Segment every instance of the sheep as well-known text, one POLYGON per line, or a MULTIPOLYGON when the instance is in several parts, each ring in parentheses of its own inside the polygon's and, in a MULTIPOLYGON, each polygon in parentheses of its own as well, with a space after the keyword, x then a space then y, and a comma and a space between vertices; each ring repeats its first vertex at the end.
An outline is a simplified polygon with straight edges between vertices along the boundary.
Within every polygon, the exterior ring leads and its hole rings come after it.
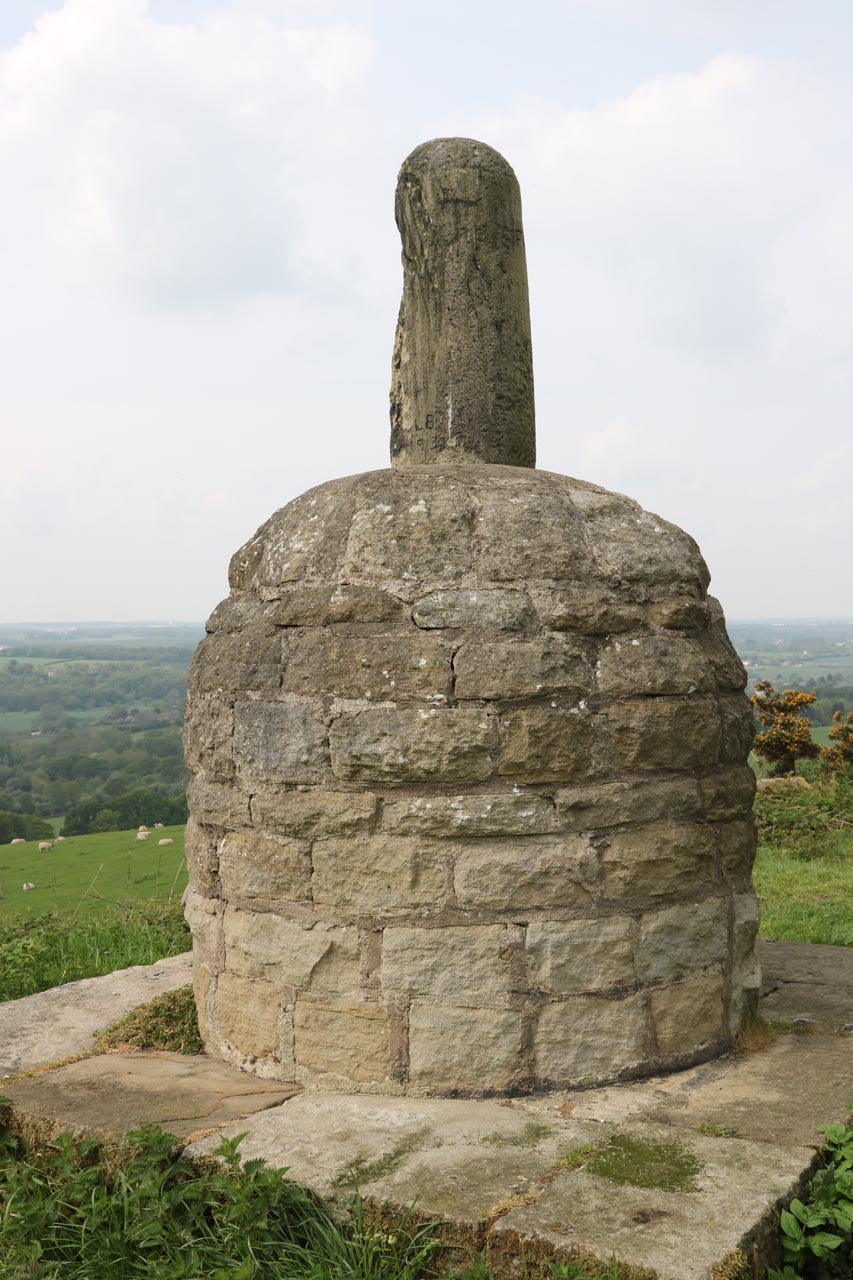
POLYGON ((138 831, 141 832, 145 832, 147 833, 149 829, 145 824, 143 824, 138 827, 138 831))
POLYGON ((154 824, 156 830, 157 829, 162 829, 164 825, 162 822, 158 822, 154 824))
POLYGON ((60 835, 56 837, 55 843, 60 843, 65 842, 65 837, 60 835))
POLYGON ((135 842, 144 842, 148 838, 150 833, 146 830, 147 831, 140 831, 136 834, 135 838, 135 842))
POLYGON ((15 845, 28 842, 23 838, 14 838, 9 842, 13 845, 15 845))
POLYGON ((24 882, 22 886, 22 891, 27 891, 35 889, 35 885, 31 882, 24 882))
POLYGON ((158 841, 158 846, 168 846, 173 844, 174 842, 172 838, 163 838, 158 841))
POLYGON ((41 841, 38 845, 38 851, 46 851, 50 850, 53 846, 53 841, 41 841))

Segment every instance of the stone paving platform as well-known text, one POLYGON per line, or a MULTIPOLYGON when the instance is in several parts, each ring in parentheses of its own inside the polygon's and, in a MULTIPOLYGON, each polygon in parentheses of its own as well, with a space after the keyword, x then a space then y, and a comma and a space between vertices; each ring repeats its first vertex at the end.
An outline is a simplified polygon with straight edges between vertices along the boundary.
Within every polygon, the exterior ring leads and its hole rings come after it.
MULTIPOLYGON (((853 949, 766 942, 760 948, 765 977, 764 1016, 794 1025, 764 1049, 634 1084, 508 1100, 481 1101, 309 1093, 280 1082, 261 1080, 211 1060, 171 1054, 98 1055, 0 1085, 22 1118, 114 1134, 152 1119, 189 1141, 190 1154, 208 1154, 225 1134, 247 1133, 240 1148, 245 1158, 261 1156, 329 1199, 345 1204, 355 1178, 365 1196, 399 1213, 416 1201, 421 1216, 443 1219, 446 1237, 473 1252, 484 1249, 499 1277, 522 1275, 521 1257, 568 1257, 579 1251, 617 1259, 661 1280, 731 1280, 735 1250, 745 1255, 751 1277, 756 1245, 761 1268, 772 1260, 776 1212, 810 1177, 821 1140, 817 1125, 846 1117, 853 1099, 853 949)), ((0 1063, 53 1059, 81 1051, 80 1041, 125 1012, 135 991, 141 1001, 153 994, 143 971, 136 970, 0 1006, 0 1063), (41 1042, 35 1034, 37 1001, 44 1001, 41 1042), (86 1010, 86 1031, 74 1025, 73 1009, 86 1010)), ((189 977, 185 957, 152 968, 174 987, 189 977)))

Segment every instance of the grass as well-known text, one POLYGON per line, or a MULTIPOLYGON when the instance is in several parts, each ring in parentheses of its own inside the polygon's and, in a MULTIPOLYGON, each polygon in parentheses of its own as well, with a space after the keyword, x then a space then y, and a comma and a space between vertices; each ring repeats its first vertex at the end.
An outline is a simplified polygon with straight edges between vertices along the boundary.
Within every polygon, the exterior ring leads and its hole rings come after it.
POLYGON ((112 832, 70 837, 48 851, 38 852, 38 841, 0 846, 0 925, 8 921, 75 912, 78 918, 108 913, 115 904, 156 899, 178 899, 186 885, 183 826, 176 826, 153 831, 147 841, 136 843, 136 831, 112 832), (172 846, 159 847, 158 839, 173 838, 172 846), (26 892, 21 888, 24 882, 34 883, 35 889, 26 892))
POLYGON ((133 1009, 115 1023, 95 1035, 97 1049, 127 1048, 169 1051, 190 1055, 201 1053, 203 1049, 192 986, 188 985, 162 994, 150 1001, 133 1009))
POLYGON ((14 999, 83 978, 104 974, 133 965, 149 964, 189 949, 191 938, 178 900, 171 903, 158 901, 132 904, 120 909, 113 907, 109 913, 87 918, 51 917, 0 924, 0 1001, 14 999))

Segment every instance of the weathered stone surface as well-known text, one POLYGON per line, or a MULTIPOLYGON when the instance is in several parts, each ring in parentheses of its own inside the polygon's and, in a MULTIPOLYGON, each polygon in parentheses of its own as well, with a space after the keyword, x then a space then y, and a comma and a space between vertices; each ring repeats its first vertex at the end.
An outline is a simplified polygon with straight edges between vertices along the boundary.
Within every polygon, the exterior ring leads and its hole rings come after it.
POLYGON ((538 1079, 556 1084, 615 1077, 622 1071, 638 1065, 646 1056, 645 1046, 646 1024, 642 995, 634 994, 613 1001, 594 996, 579 996, 546 1005, 540 1012, 534 1040, 535 1073, 538 1079))
POLYGON ((382 825, 384 831, 437 837, 544 834, 558 831, 560 824, 553 801, 534 792, 519 792, 464 794, 453 796, 416 796, 406 799, 384 801, 382 825))
POLYGON ((222 827, 247 825, 249 821, 249 797, 238 786, 206 781, 202 775, 196 775, 188 784, 187 795, 190 812, 203 824, 222 827))
POLYGON ((232 748, 234 720, 232 704, 223 696, 216 694, 198 696, 188 701, 183 731, 185 760, 188 769, 195 773, 203 773, 209 781, 228 782, 233 778, 235 769, 232 748))
POLYGON ((600 649, 596 669, 597 684, 601 692, 611 697, 639 695, 689 694, 712 691, 714 683, 710 666, 696 642, 676 636, 642 634, 631 638, 614 639, 600 649))
POLYGON ((452 1004, 500 1005, 515 987, 512 960, 522 945, 522 931, 516 926, 489 925, 468 927, 416 928, 387 928, 383 935, 382 970, 382 990, 384 998, 428 998, 448 1001, 452 1004))
POLYGON ((280 595, 282 586, 308 578, 335 582, 355 508, 358 489, 358 477, 349 477, 313 488, 277 511, 232 558, 229 569, 229 585, 236 590, 255 590, 262 599, 273 599, 280 595))
POLYGON ((444 709, 399 709, 376 707, 343 712, 332 724, 329 735, 333 771, 338 778, 369 783, 434 782, 462 783, 483 781, 491 775, 493 768, 495 732, 493 722, 485 711, 462 708, 444 709))
POLYGON ((531 707, 506 711, 499 716, 500 749, 499 772, 505 777, 528 783, 581 780, 589 773, 592 756, 592 726, 590 716, 577 709, 531 707))
POLYGON ((574 504, 577 483, 537 471, 536 496, 533 501, 527 472, 506 472, 500 482, 482 488, 479 494, 479 524, 489 530, 489 538, 481 540, 477 560, 478 574, 487 581, 526 583, 536 579, 569 580, 583 578, 590 569, 590 556, 583 538, 583 526, 574 504))
POLYGON ((349 835, 367 830, 376 814, 378 803, 375 796, 367 792, 337 792, 317 787, 309 790, 260 789, 251 796, 251 818, 256 826, 265 830, 300 837, 349 835))
POLYGON ((257 701, 236 703, 234 745, 236 758, 247 776, 253 780, 275 778, 294 783, 318 782, 323 778, 328 762, 328 750, 321 708, 314 700, 290 695, 277 702, 257 701))
POLYGON ((264 615, 257 599, 252 595, 234 591, 215 607, 205 625, 205 630, 209 634, 221 631, 230 633, 239 632, 248 626, 256 628, 256 634, 264 633, 272 636, 275 630, 274 626, 264 615))
POLYGON ((747 758, 752 746, 755 730, 752 705, 745 694, 734 694, 720 698, 720 712, 722 728, 722 746, 721 759, 726 763, 742 764, 747 758))
POLYGON ((706 817, 713 821, 735 819, 751 812, 756 786, 755 774, 747 763, 733 767, 726 768, 700 778, 699 783, 706 817))
POLYGON ((738 960, 745 956, 752 956, 760 918, 760 912, 758 898, 754 890, 750 888, 748 892, 734 895, 732 903, 733 915, 732 948, 733 956, 738 960))
POLYGON ((676 820, 695 818, 700 815, 700 796, 697 781, 693 778, 678 777, 674 778, 636 778, 607 783, 585 784, 564 788, 556 793, 555 800, 558 814, 563 825, 571 830, 592 830, 630 823, 652 822, 664 818, 676 820))
POLYGON ((495 150, 469 138, 439 138, 420 146, 403 162, 396 187, 395 214, 403 245, 403 291, 394 346, 391 398, 391 458, 396 466, 423 464, 446 458, 533 467, 535 460, 533 379, 526 264, 518 183, 511 168, 495 150))
POLYGON ((212 896, 218 893, 218 842, 216 829, 204 827, 191 815, 185 827, 185 854, 187 863, 189 884, 191 889, 205 896, 212 896))
POLYGON ((757 834, 754 820, 751 816, 741 821, 724 823, 718 827, 718 843, 721 869, 724 877, 736 884, 740 884, 744 879, 750 876, 757 848, 757 834))
POLYGON ((596 504, 589 495, 574 494, 575 503, 585 506, 585 531, 603 576, 650 584, 698 582, 706 588, 710 577, 706 565, 694 540, 681 530, 626 499, 603 491, 596 504))
POLYGON ((442 843, 378 834, 364 838, 323 839, 315 841, 312 851, 313 870, 312 889, 315 906, 335 910, 346 916, 370 913, 385 916, 441 905, 447 891, 446 848, 442 843))
POLYGON ((625 916, 566 921, 534 922, 528 926, 526 943, 531 986, 552 995, 579 994, 629 986, 635 983, 634 948, 638 931, 637 922, 625 916))
POLYGON ((360 1082, 385 1080, 389 1069, 389 1038, 386 1011, 381 1005, 350 999, 334 999, 324 1000, 308 995, 300 995, 297 1000, 294 1012, 294 1034, 295 1058, 298 1065, 321 1074, 330 1073, 360 1082))
POLYGON ((533 596, 544 627, 556 631, 572 631, 586 635, 616 634, 640 627, 644 620, 643 607, 639 604, 611 595, 604 586, 592 588, 581 582, 570 587, 534 587, 533 596))
POLYGON ((613 833, 603 854, 605 896, 618 898, 655 896, 690 892, 716 883, 714 830, 706 826, 693 824, 662 823, 613 833))
POLYGON ((250 902, 255 899, 282 899, 294 902, 307 900, 310 896, 311 865, 308 842, 293 840, 270 840, 250 830, 227 833, 219 847, 218 868, 222 894, 227 898, 243 902, 250 902))
POLYGON ((243 1054, 262 1057, 274 1054, 278 1046, 278 1021, 282 998, 281 990, 274 984, 255 977, 245 977, 229 970, 219 975, 216 992, 216 1019, 220 1035, 243 1054))
POLYGON ((636 954, 637 974, 641 982, 672 981, 696 970, 723 964, 728 953, 728 902, 725 898, 711 897, 703 901, 682 903, 645 914, 640 921, 640 936, 636 954))
POLYGON ((522 1075, 522 1050, 523 1018, 518 1011, 469 1007, 419 999, 414 1001, 409 1012, 409 1079, 416 1090, 447 1092, 457 1090, 478 1093, 488 1090, 507 1090, 522 1075))
POLYGON ((200 644, 193 659, 188 679, 188 685, 192 695, 253 692, 270 694, 279 688, 280 680, 279 642, 263 624, 248 624, 238 632, 218 632, 208 635, 200 644))
POLYGON ((224 937, 229 970, 245 977, 257 977, 277 984, 344 994, 357 990, 359 983, 359 942, 356 928, 333 925, 325 921, 303 922, 269 913, 262 914, 237 910, 229 906, 224 914, 224 937))
POLYGON ((746 687, 748 676, 745 668, 727 635, 724 626, 721 622, 717 622, 708 630, 703 638, 702 647, 713 671, 717 686, 722 691, 741 691, 746 687))
POLYGON ((410 634, 357 636, 335 633, 334 628, 320 630, 293 630, 285 633, 282 654, 282 689, 287 692, 317 696, 331 695, 342 698, 383 700, 414 699, 447 699, 451 691, 450 647, 434 636, 413 629, 410 634))
POLYGON ((344 575, 350 580, 381 583, 390 579, 416 583, 426 580, 459 581, 472 567, 475 512, 473 497, 454 477, 457 469, 450 466, 442 474, 449 476, 446 484, 436 484, 429 473, 396 473, 390 483, 376 482, 373 496, 368 489, 352 522, 342 567, 344 575))
POLYGON ((466 590, 461 589, 436 591, 417 600, 413 606, 412 617, 419 628, 457 628, 490 630, 521 631, 536 625, 537 618, 527 591, 511 588, 482 588, 466 590))
POLYGON ((562 636, 554 635, 534 639, 510 641, 471 638, 464 640, 454 656, 455 692, 456 698, 505 700, 558 693, 588 694, 592 681, 592 674, 585 656, 576 643, 562 636))
POLYGON ((190 890, 184 895, 183 904, 186 919, 193 936, 193 964, 204 964, 212 975, 217 974, 225 967, 225 951, 222 925, 225 904, 220 897, 208 897, 190 890))
MULTIPOLYGON (((608 714, 612 765, 618 769, 690 769, 717 764, 720 753, 720 725, 716 702, 706 698, 674 699, 661 697, 647 700, 631 700, 612 704, 608 714)), ((746 757, 742 755, 736 758, 739 763, 746 757)))
POLYGON ((517 911, 536 906, 553 907, 588 901, 598 892, 598 856, 587 840, 577 837, 530 839, 521 842, 488 844, 484 842, 468 847, 462 846, 456 855, 454 880, 457 899, 462 906, 517 911))
POLYGON ((711 970, 686 978, 680 983, 651 992, 651 1010, 660 1054, 665 1057, 690 1053, 721 1038, 724 1032, 723 1015, 723 980, 719 970, 711 970))
POLYGON ((307 585, 290 588, 278 599, 266 607, 265 616, 270 622, 282 627, 324 626, 340 623, 380 622, 403 617, 405 608, 401 601, 383 590, 374 587, 335 583, 307 585))
POLYGON ((702 630, 709 625, 710 610, 707 603, 689 596, 679 597, 675 596, 650 604, 648 611, 649 619, 653 624, 667 629, 682 630, 702 630))

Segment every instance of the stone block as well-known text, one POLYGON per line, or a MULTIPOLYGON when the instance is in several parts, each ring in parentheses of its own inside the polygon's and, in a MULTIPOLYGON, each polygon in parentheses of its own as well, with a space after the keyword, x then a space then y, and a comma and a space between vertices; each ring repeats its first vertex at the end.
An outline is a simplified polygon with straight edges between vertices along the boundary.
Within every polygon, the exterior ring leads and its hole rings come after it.
POLYGON ((689 893, 708 888, 716 882, 714 829, 704 825, 694 824, 660 823, 613 833, 603 853, 604 893, 609 898, 642 897, 689 893))
POLYGON ((440 906, 446 897, 448 876, 446 865, 448 850, 442 843, 377 834, 372 836, 316 840, 312 850, 313 871, 312 890, 315 905, 350 916, 373 915, 386 916, 440 906))
POLYGON ((233 592, 219 603, 208 618, 205 627, 206 633, 210 634, 221 631, 230 633, 242 631, 245 627, 254 626, 268 635, 273 635, 275 630, 273 624, 266 619, 263 605, 252 595, 243 595, 237 592, 233 592))
POLYGON ((729 941, 728 926, 728 900, 711 896, 703 901, 682 903, 644 914, 640 923, 640 936, 636 954, 637 974, 641 982, 670 982, 696 970, 722 965, 727 958, 729 941))
POLYGON ((461 699, 480 699, 507 700, 559 693, 584 694, 589 692, 592 682, 592 674, 585 656, 574 641, 558 634, 528 640, 464 639, 454 658, 455 696, 461 699))
POLYGON ((451 692, 451 669, 450 646, 437 637, 412 628, 408 634, 348 635, 330 628, 319 630, 293 630, 284 633, 282 653, 282 689, 286 692, 322 697, 329 695, 342 698, 383 700, 414 699, 447 699, 451 692))
POLYGON ((719 970, 710 970, 703 973, 688 977, 679 983, 650 992, 651 1010, 657 1038, 659 1053, 663 1058, 695 1052, 720 1040, 724 1033, 723 1010, 723 979, 719 970))
POLYGON ((608 596, 605 587, 589 589, 579 584, 569 589, 539 588, 533 594, 543 625, 552 631, 572 631, 585 635, 619 634, 642 626, 644 619, 643 607, 636 603, 608 596))
POLYGON ((646 1056, 646 1022, 642 994, 632 994, 623 998, 610 1000, 595 996, 578 996, 544 1006, 540 1012, 534 1040, 534 1068, 537 1081, 557 1086, 616 1077, 622 1072, 639 1065, 646 1056))
POLYGON ((608 713, 611 763, 615 769, 673 769, 684 770, 712 766, 718 762, 720 754, 720 724, 716 701, 709 698, 693 698, 682 700, 661 697, 642 700, 631 700, 612 704, 608 713))
POLYGON ((219 898, 208 897, 190 890, 183 897, 184 914, 193 937, 193 962, 203 964, 213 974, 217 973, 225 966, 225 954, 223 934, 223 917, 225 905, 219 898))
POLYGON ((224 913, 224 936, 228 971, 249 978, 259 978, 276 984, 278 988, 319 989, 345 994, 357 990, 359 983, 359 941, 356 929, 324 922, 304 922, 273 914, 237 910, 229 905, 224 913))
POLYGON ((628 638, 614 639, 600 649, 596 669, 596 678, 599 690, 605 695, 614 698, 641 695, 691 694, 711 691, 714 687, 713 671, 697 643, 679 636, 644 634, 628 638))
POLYGON ((384 999, 423 997, 455 1004, 462 1002, 495 1007, 503 1005, 514 987, 512 959, 522 945, 522 931, 516 927, 503 925, 429 928, 388 928, 384 930, 381 984, 384 999))
POLYGON ((725 768, 702 777, 699 782, 706 819, 713 821, 736 819, 751 813, 753 804, 756 786, 755 774, 748 764, 725 768))
POLYGON ((266 607, 265 616, 271 622, 282 627, 325 626, 342 623, 356 623, 379 622, 405 617, 407 610, 401 601, 379 588, 345 584, 327 583, 320 585, 302 585, 289 588, 275 601, 266 607))
POLYGON ((655 625, 665 629, 680 630, 702 630, 708 626, 710 614, 709 607, 705 602, 689 596, 675 596, 650 604, 648 611, 649 620, 655 625))
POLYGON ((233 778, 235 770, 232 748, 234 721, 232 704, 223 696, 217 694, 199 695, 187 700, 183 732, 183 744, 185 761, 188 769, 193 773, 202 773, 209 781, 228 782, 233 778))
POLYGON ((185 851, 190 889, 202 895, 213 898, 219 895, 218 872, 218 834, 216 830, 203 826, 191 815, 185 827, 185 851))
POLYGON ((495 732, 493 722, 485 712, 468 708, 428 709, 376 707, 343 712, 333 723, 330 730, 332 768, 338 778, 352 781, 394 784, 420 782, 466 783, 484 781, 493 771, 495 732))
POLYGON ((343 576, 349 581, 404 580, 414 584, 424 580, 457 581, 471 570, 475 513, 472 496, 452 480, 440 487, 428 481, 420 486, 409 481, 417 481, 417 476, 407 477, 398 474, 384 485, 377 486, 376 501, 367 497, 352 520, 342 567, 343 576))
POLYGON ((505 712, 499 716, 500 747, 499 772, 505 777, 528 783, 580 780, 587 776, 591 767, 593 735, 591 718, 580 710, 546 707, 529 707, 505 712))
MULTIPOLYGON (((606 500, 597 513, 589 512, 584 531, 602 576, 620 579, 628 583, 663 584, 699 583, 705 589, 711 576, 696 543, 687 533, 622 498, 618 507, 606 500)), ((607 495, 608 500, 616 495, 607 495)))
POLYGON ((308 577, 321 581, 335 581, 356 505, 356 477, 346 477, 308 491, 273 514, 257 532, 232 558, 229 568, 229 584, 233 589, 257 591, 263 599, 271 599, 280 594, 282 587, 308 577))
POLYGON ((386 799, 383 806, 382 825, 385 831, 403 834, 445 837, 475 837, 495 835, 529 835, 551 833, 560 829, 557 814, 553 801, 534 792, 522 792, 464 794, 455 796, 417 796, 396 800, 386 799))
POLYGON ((723 625, 717 624, 712 626, 703 637, 702 646, 708 662, 713 672, 717 687, 720 691, 742 691, 746 686, 748 678, 746 669, 728 637, 723 625))
POLYGON ((281 1004, 281 993, 274 984, 254 977, 249 978, 225 971, 217 980, 215 1003, 215 1017, 220 1036, 241 1053, 248 1056, 264 1057, 274 1055, 278 1047, 278 1021, 281 1004))
POLYGON ((748 818, 738 821, 720 824, 717 829, 717 835, 721 869, 724 878, 734 883, 739 883, 750 877, 757 848, 757 833, 754 819, 751 814, 748 818))
POLYGON ((324 777, 328 761, 328 749, 321 705, 313 700, 290 695, 278 701, 241 701, 235 705, 235 754, 242 769, 251 781, 270 779, 296 783, 318 782, 324 777))
POLYGON ((742 764, 747 761, 755 733, 755 726, 751 702, 746 694, 736 694, 720 697, 720 712, 722 728, 722 747, 721 758, 724 763, 742 764))
POLYGON ((532 907, 555 907, 588 902, 598 893, 598 856, 587 840, 579 837, 546 838, 506 843, 479 842, 469 847, 461 846, 456 854, 454 880, 457 899, 461 906, 523 912, 532 907))
POLYGON ((227 833, 220 844, 218 861, 221 892, 225 898, 242 903, 251 903, 255 899, 297 902, 310 900, 311 866, 308 841, 294 840, 272 840, 249 830, 227 833))
POLYGON ((307 790, 264 788, 255 792, 251 798, 251 813, 254 824, 263 830, 299 837, 350 835, 366 831, 370 826, 377 811, 378 801, 374 795, 364 792, 339 792, 316 788, 307 790))
POLYGON ((561 825, 572 830, 593 830, 632 823, 647 823, 666 818, 672 820, 698 818, 701 812, 699 787, 695 778, 635 778, 605 783, 583 784, 561 789, 554 796, 561 825))
POLYGON ((740 964, 752 957, 760 921, 760 911, 759 902, 754 889, 750 888, 748 891, 734 895, 732 902, 733 918, 732 948, 735 965, 740 964))
POLYGON ((589 571, 590 559, 584 537, 583 526, 573 503, 573 492, 567 485, 545 481, 533 492, 526 492, 519 486, 484 485, 479 494, 479 521, 490 533, 478 547, 477 570, 479 579, 496 582, 523 581, 548 579, 557 581, 583 579, 589 571))
POLYGON ((249 624, 237 632, 220 631, 206 636, 196 650, 189 670, 188 687, 191 695, 210 694, 246 694, 250 692, 268 694, 275 692, 280 686, 280 647, 278 639, 262 624, 249 624))
POLYGON ((479 1009, 426 1000, 415 1000, 409 1012, 409 1077, 411 1085, 419 1092, 448 1092, 459 1090, 474 1093, 508 1090, 523 1074, 523 1021, 520 1013, 512 1010, 479 1009))
POLYGON ((436 591, 420 598, 413 606, 412 617, 419 628, 453 628, 521 631, 537 625, 537 617, 527 592, 512 588, 483 588, 474 590, 452 589, 436 591))
POLYGON ((226 784, 209 782, 200 776, 190 779, 187 789, 188 806, 191 813, 200 823, 213 826, 228 827, 249 825, 249 797, 236 783, 226 784))
POLYGON ((297 999, 294 1012, 294 1054, 297 1065, 318 1073, 333 1073, 360 1082, 381 1081, 389 1075, 389 1032, 386 1012, 382 1005, 351 999, 323 999, 302 993, 297 999))
POLYGON ((531 985, 539 991, 558 996, 595 992, 634 985, 636 979, 634 964, 634 947, 637 931, 636 922, 628 917, 610 917, 561 921, 531 922, 527 929, 526 944, 531 985))

